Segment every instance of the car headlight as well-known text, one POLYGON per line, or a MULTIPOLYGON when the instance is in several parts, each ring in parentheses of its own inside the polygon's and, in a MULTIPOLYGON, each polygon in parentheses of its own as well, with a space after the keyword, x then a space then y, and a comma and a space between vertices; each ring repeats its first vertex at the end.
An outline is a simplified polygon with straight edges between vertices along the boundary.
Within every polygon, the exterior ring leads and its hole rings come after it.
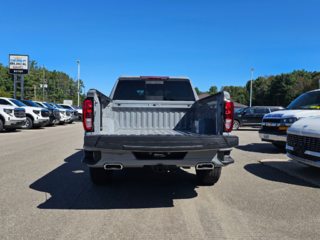
POLYGON ((40 114, 40 111, 38 110, 33 110, 34 113, 38 115, 40 114))
POLYGON ((12 117, 13 110, 11 109, 3 109, 3 111, 9 115, 11 115, 12 117))
POLYGON ((293 123, 297 121, 298 119, 294 117, 295 118, 285 118, 280 120, 280 123, 293 123))

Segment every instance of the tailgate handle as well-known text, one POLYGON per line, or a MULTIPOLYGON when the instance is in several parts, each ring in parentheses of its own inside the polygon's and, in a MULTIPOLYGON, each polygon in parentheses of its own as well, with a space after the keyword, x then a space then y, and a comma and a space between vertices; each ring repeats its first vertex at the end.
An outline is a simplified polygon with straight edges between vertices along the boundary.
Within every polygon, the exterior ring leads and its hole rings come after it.
POLYGON ((168 150, 187 150, 202 149, 203 147, 203 145, 199 145, 185 146, 137 146, 127 145, 123 145, 123 148, 127 150, 155 150, 155 151, 160 149, 163 150, 163 149, 168 150))

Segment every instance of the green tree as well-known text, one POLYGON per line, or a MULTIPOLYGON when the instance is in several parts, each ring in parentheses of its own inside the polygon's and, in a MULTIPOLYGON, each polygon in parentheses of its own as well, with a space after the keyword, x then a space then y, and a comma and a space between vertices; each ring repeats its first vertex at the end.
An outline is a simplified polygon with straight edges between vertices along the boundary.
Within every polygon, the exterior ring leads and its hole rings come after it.
POLYGON ((1 88, 0 86, 0 97, 5 97, 10 98, 11 96, 11 94, 10 93, 5 91, 2 86, 1 88))
POLYGON ((195 87, 195 92, 196 90, 197 95, 203 94, 203 92, 199 91, 198 87, 195 87))
POLYGON ((212 95, 218 93, 217 87, 215 86, 211 86, 209 90, 209 94, 212 95))

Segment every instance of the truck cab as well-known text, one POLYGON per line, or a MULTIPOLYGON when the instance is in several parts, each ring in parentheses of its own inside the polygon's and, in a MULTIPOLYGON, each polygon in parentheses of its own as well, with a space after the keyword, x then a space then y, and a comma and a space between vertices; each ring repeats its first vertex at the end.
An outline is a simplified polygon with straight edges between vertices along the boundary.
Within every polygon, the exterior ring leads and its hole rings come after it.
POLYGON ((274 146, 278 148, 285 149, 287 138, 287 129, 294 123, 304 118, 320 116, 320 90, 314 90, 303 94, 293 101, 285 110, 279 111, 265 115, 262 122, 262 126, 259 132, 259 136, 262 141, 271 142, 274 146))

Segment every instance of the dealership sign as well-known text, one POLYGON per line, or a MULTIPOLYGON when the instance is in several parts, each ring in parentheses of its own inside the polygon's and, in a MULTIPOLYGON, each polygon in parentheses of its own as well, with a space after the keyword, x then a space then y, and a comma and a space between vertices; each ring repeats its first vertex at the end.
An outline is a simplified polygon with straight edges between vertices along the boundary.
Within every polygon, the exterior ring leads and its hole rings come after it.
POLYGON ((9 74, 23 75, 29 73, 29 56, 27 55, 16 55, 10 54, 9 57, 9 74))

